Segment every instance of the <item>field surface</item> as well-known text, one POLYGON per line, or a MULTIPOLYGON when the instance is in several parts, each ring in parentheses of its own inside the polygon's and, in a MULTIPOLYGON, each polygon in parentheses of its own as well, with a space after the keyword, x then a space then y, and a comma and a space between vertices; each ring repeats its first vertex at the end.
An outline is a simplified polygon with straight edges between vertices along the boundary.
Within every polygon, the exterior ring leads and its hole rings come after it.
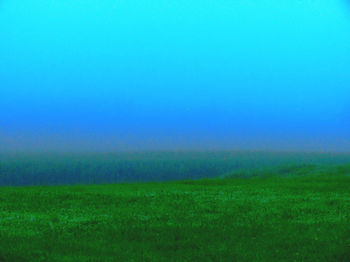
POLYGON ((328 167, 302 166, 290 166, 273 169, 255 170, 229 173, 220 178, 156 183, 139 183, 106 185, 7 187, 0 187, 0 261, 258 261, 350 261, 350 167, 345 165, 328 167))

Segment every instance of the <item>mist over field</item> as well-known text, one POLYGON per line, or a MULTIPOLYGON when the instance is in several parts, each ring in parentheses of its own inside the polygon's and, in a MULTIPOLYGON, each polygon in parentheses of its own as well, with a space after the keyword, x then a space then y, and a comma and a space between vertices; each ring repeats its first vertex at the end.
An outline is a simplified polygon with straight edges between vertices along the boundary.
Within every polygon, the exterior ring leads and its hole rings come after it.
POLYGON ((278 0, 240 1, 205 0, 201 1, 169 0, 151 1, 102 1, 6 0, 0 3, 0 151, 117 151, 172 150, 239 150, 350 151, 350 145, 350 47, 350 10, 348 1, 282 1, 278 0))
POLYGON ((0 262, 61 262, 130 261, 171 262, 254 261, 258 262, 301 261, 350 262, 350 0, 0 0, 0 262))

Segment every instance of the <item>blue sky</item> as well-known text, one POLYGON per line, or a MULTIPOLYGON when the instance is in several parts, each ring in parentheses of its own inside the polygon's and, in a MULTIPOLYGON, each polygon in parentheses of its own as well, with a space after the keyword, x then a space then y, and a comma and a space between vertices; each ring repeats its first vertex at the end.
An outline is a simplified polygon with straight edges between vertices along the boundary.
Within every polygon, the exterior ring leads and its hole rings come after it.
POLYGON ((209 150, 222 149, 336 151, 350 151, 350 5, 344 0, 297 1, 293 0, 157 0, 112 0, 31 0, 0 1, 0 145, 3 150, 106 150, 209 150))

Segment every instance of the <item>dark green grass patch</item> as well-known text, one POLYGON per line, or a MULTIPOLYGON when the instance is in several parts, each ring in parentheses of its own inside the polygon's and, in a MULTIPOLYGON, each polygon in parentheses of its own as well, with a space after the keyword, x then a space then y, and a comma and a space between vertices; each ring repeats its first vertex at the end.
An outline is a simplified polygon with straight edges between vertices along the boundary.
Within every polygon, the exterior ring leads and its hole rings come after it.
POLYGON ((193 180, 175 182, 108 185, 21 187, 0 187, 0 261, 350 261, 350 179, 347 166, 325 167, 284 167, 285 172, 280 176, 267 176, 248 178, 237 178, 193 180), (301 169, 309 171, 308 175, 302 175, 301 169))

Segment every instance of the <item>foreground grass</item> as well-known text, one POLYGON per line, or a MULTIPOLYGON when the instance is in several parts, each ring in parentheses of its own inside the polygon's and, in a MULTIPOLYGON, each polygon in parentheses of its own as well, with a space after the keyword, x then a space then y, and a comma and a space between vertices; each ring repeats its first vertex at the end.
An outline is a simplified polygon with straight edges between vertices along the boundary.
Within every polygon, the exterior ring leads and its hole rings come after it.
POLYGON ((350 177, 340 174, 309 176, 280 177, 220 179, 163 183, 156 183, 85 186, 12 187, 0 188, 0 261, 350 261, 350 177))

